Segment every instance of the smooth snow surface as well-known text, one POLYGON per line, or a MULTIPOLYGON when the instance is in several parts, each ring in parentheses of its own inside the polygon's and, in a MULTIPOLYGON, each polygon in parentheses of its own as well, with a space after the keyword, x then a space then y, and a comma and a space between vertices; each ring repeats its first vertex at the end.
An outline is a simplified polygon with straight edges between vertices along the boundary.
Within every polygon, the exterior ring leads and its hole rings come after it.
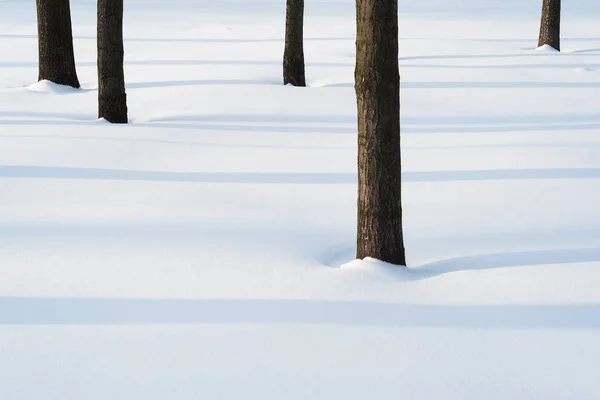
POLYGON ((36 20, 34 2, 0 0, 0 400, 203 399, 488 399, 600 399, 600 81, 600 6, 596 0, 575 0, 564 3, 562 52, 536 51, 540 3, 527 0, 400 0, 400 44, 405 230, 409 270, 372 260, 354 260, 356 185, 356 116, 353 80, 355 33, 353 0, 306 0, 305 36, 308 88, 283 87, 281 80, 285 2, 281 0, 131 0, 125 2, 125 64, 130 125, 117 127, 96 118, 95 0, 71 0, 80 91, 37 80, 36 20))

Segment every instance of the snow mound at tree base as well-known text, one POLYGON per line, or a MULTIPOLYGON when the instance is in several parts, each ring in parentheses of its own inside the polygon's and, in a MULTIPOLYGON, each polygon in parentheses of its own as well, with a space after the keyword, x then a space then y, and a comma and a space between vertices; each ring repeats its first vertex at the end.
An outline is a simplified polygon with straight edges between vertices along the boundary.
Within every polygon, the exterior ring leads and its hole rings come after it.
POLYGON ((541 46, 536 48, 536 51, 554 53, 559 53, 559 50, 557 50, 551 46, 547 44, 541 46))
POLYGON ((81 89, 74 88, 70 86, 66 85, 57 84, 51 81, 47 80, 42 80, 38 82, 27 87, 28 90, 37 93, 61 95, 64 94, 76 93, 81 91, 81 89))

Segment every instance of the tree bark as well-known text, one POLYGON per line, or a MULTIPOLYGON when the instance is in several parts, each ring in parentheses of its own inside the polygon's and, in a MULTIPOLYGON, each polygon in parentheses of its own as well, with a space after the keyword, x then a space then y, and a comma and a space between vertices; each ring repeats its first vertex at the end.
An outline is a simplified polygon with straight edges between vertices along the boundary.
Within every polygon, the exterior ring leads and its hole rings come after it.
POLYGON ((542 13, 538 46, 548 45, 559 51, 560 51, 560 34, 561 12, 561 0, 543 0, 542 13))
POLYGON ((303 29, 304 7, 304 0, 287 0, 286 13, 286 23, 285 44, 283 66, 283 73, 284 85, 289 84, 296 86, 306 86, 305 77, 305 69, 303 45, 303 29))
POLYGON ((69 0, 36 0, 38 37, 38 58, 39 62, 38 81, 48 80, 58 84, 71 86, 75 88, 80 87, 76 72, 69 0))
POLYGON ((127 123, 127 111, 125 85, 123 63, 124 57, 123 34, 123 0, 98 0, 97 29, 97 36, 98 58, 97 62, 98 70, 98 102, 99 106, 98 117, 103 118, 112 123, 127 123))
POLYGON ((398 58, 398 0, 356 0, 357 22, 355 82, 358 117, 358 213, 357 236, 357 258, 370 257, 397 265, 406 265, 405 251, 403 239, 401 193, 400 103, 400 82, 398 58))

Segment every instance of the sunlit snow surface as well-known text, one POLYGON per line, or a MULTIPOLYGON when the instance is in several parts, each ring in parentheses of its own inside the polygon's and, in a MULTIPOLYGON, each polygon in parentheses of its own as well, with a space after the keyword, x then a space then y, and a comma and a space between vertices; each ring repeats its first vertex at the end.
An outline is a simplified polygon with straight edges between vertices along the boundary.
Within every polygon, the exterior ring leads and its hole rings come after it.
POLYGON ((306 0, 305 37, 308 88, 283 87, 281 81, 285 2, 281 0, 129 0, 125 2, 125 67, 130 124, 116 127, 96 118, 95 1, 71 0, 80 91, 37 81, 37 45, 34 1, 0 0, 0 400, 311 399, 600 399, 600 106, 600 4, 595 0, 564 1, 561 53, 537 48, 540 1, 519 0, 399 1, 405 232, 409 270, 372 260, 354 260, 356 187, 356 116, 353 81, 355 35, 353 0, 306 0))

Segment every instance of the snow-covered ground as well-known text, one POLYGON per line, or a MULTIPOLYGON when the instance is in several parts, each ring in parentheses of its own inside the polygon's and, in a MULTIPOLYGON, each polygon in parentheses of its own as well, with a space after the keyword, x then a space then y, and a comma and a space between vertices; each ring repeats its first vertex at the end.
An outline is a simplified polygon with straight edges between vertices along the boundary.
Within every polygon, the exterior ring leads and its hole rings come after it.
POLYGON ((81 90, 69 90, 43 82, 37 84, 37 49, 34 1, 0 0, 0 398, 9 400, 204 399, 600 399, 600 29, 598 0, 564 1, 562 53, 536 49, 540 2, 531 0, 400 0, 400 14, 405 232, 409 271, 369 261, 354 261, 356 182, 356 113, 353 87, 354 5, 352 0, 306 0, 305 37, 308 89, 281 86, 284 0, 126 0, 126 76, 131 125, 113 126, 96 120, 95 1, 72 0, 75 47, 81 90))

